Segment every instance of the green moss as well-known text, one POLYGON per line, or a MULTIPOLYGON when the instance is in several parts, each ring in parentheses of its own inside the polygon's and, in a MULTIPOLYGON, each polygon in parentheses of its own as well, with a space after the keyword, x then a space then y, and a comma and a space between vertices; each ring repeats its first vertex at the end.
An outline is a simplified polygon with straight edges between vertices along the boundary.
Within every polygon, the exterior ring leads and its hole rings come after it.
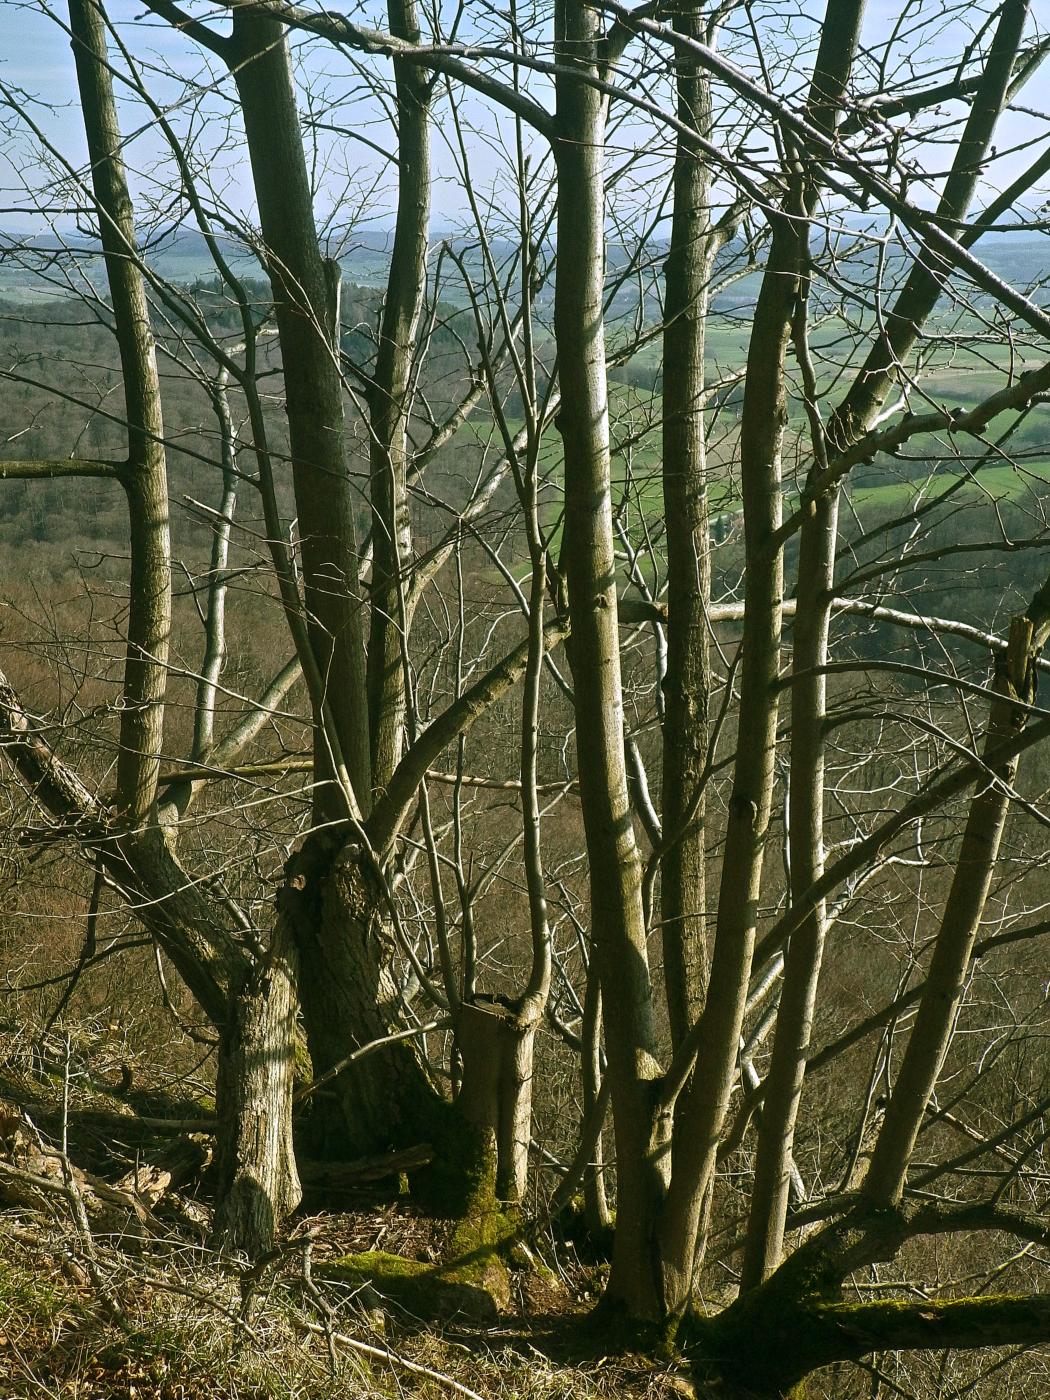
POLYGON ((422 1121, 418 1126, 420 1137, 430 1143, 434 1150, 434 1161, 411 1175, 412 1195, 431 1215, 452 1219, 465 1219, 480 1206, 495 1198, 495 1162, 493 1145, 482 1132, 466 1121, 453 1105, 435 1100, 426 1106, 422 1121))
POLYGON ((325 1261, 315 1267, 317 1277, 342 1284, 355 1291, 375 1294, 417 1317, 447 1319, 458 1316, 482 1323, 493 1322, 508 1299, 495 1294, 475 1263, 465 1269, 456 1268, 456 1262, 436 1267, 378 1250, 325 1261))
POLYGON ((445 1260, 434 1266, 375 1251, 326 1262, 316 1268, 317 1275, 355 1287, 368 1287, 416 1315, 446 1317, 458 1314, 480 1321, 492 1321, 508 1306, 510 1294, 506 1258, 521 1229, 517 1214, 495 1199, 495 1149, 450 1110, 441 1120, 442 1140, 436 1144, 438 1161, 412 1177, 413 1195, 433 1213, 456 1219, 445 1260))

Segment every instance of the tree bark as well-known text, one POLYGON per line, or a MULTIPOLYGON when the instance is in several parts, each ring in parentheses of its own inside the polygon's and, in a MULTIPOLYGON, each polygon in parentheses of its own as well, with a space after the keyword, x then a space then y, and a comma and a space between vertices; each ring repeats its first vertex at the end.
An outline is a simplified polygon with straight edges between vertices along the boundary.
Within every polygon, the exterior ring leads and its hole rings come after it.
MULTIPOLYGON (((666 846, 661 863, 661 933, 665 988, 673 1048, 677 1048, 701 1012, 706 978, 706 887, 705 804, 700 785, 707 758, 710 676, 707 609, 711 601, 705 424, 703 415, 705 327, 713 254, 710 220, 710 174, 697 143, 681 133, 677 135, 671 237, 665 272, 665 326, 663 340, 663 490, 667 579, 667 658, 664 684, 662 831, 666 846)), ((688 126, 706 137, 711 121, 710 86, 706 73, 688 55, 676 56, 678 117, 688 126)), ((687 0, 674 18, 675 29, 697 39, 703 37, 702 15, 687 0)))
MULTIPOLYGON (((862 368, 836 414, 831 428, 833 445, 841 451, 865 431, 890 389, 896 369, 907 355, 942 292, 950 267, 929 245, 924 245, 886 318, 862 368)), ((938 222, 954 238, 963 233, 962 222, 978 184, 989 147, 1008 92, 1029 9, 1028 0, 1004 0, 987 63, 973 100, 964 131, 936 210, 938 222)))
POLYGON ((147 821, 155 798, 163 740, 164 704, 171 623, 169 511, 161 395, 149 308, 138 258, 133 209, 122 158, 122 142, 108 60, 104 11, 98 0, 69 0, 70 31, 83 113, 101 241, 112 300, 115 332, 123 377, 128 437, 128 459, 122 478, 128 501, 130 532, 130 569, 126 656, 117 768, 118 803, 124 820, 133 828, 147 821))
MULTIPOLYGON (((411 621, 407 596, 407 572, 411 563, 412 541, 407 489, 409 393, 418 321, 426 286, 426 261, 430 203, 429 119, 432 79, 421 67, 394 59, 398 128, 398 208, 375 369, 368 396, 370 440, 370 485, 372 516, 372 560, 370 626, 367 659, 367 682, 373 782, 377 789, 385 789, 401 755, 405 709, 405 632, 411 621)), ((400 38, 418 43, 420 35, 416 0, 388 0, 390 31, 400 38)))
POLYGON ((342 382, 330 333, 329 288, 314 221, 312 198, 297 110, 291 64, 284 28, 276 19, 235 11, 232 46, 227 55, 239 93, 280 340, 302 565, 303 595, 310 640, 324 695, 314 696, 315 812, 321 820, 345 818, 345 808, 332 787, 332 754, 319 701, 326 700, 359 807, 368 811, 371 783, 364 670, 363 626, 357 582, 359 565, 352 495, 345 457, 342 382))
POLYGON ((999 752, 1027 726, 1026 706, 1035 698, 1034 663, 1050 636, 1050 579, 1023 615, 1013 621, 1007 654, 998 660, 994 684, 997 696, 992 704, 983 752, 983 771, 971 803, 953 878, 915 1020, 863 1187, 866 1196, 878 1204, 893 1205, 900 1200, 915 1143, 951 1040, 955 1019, 965 988, 967 972, 987 900, 1019 761, 1016 753, 1004 760, 999 752))
POLYGON ((688 1305, 705 1209, 709 1208, 718 1144, 735 1076, 754 945, 764 852, 772 799, 778 695, 783 565, 781 549, 773 542, 781 517, 781 454, 786 414, 784 363, 805 248, 798 163, 789 172, 794 190, 785 210, 771 212, 772 244, 756 307, 746 371, 740 442, 746 564, 738 729, 710 977, 705 1005, 697 1030, 699 1053, 694 1077, 677 1108, 671 1182, 659 1233, 664 1303, 670 1316, 677 1316, 688 1305))
POLYGON ((478 997, 459 1006, 456 1017, 456 1038, 463 1064, 462 1083, 455 1105, 466 1120, 478 1129, 495 1153, 495 1189, 498 1200, 519 1204, 525 1199, 532 1118, 532 1080, 536 1021, 521 1015, 521 1004, 492 998, 478 997))
MULTIPOLYGON (((404 1028, 399 1016, 399 993, 392 971, 393 939, 378 887, 357 846, 342 843, 330 834, 314 833, 288 864, 278 911, 287 918, 298 956, 300 1000, 315 1079, 341 1064, 352 1051, 404 1028)), ((437 1095, 416 1046, 407 1039, 384 1046, 339 1071, 313 1099, 309 1127, 314 1154, 343 1158, 369 1156, 426 1139, 437 1095)))
MULTIPOLYGON (((602 1013, 600 983, 594 967, 588 968, 583 1012, 581 1059, 582 1100, 584 1132, 593 1115, 599 1112, 604 1119, 605 1113, 598 1102, 602 1093, 602 1013)), ((582 1184, 585 1222, 593 1237, 599 1238, 609 1230, 612 1222, 605 1181, 603 1131, 600 1121, 594 1134, 594 1142, 589 1161, 585 1164, 582 1184)))
MULTIPOLYGON (((835 487, 814 499, 800 538, 792 664, 789 818, 790 884, 793 901, 799 901, 824 874, 824 775, 827 663, 837 543, 838 491, 835 487)), ((785 955, 783 984, 761 1118, 741 1282, 744 1291, 768 1276, 780 1264, 791 1182, 794 1172, 793 1147, 826 934, 825 901, 817 900, 793 936, 785 955)), ((860 36, 865 0, 851 0, 828 7, 807 105, 811 121, 824 132, 834 132, 860 36)), ((802 294, 795 314, 793 332, 810 422, 814 457, 811 478, 827 470, 827 450, 817 397, 819 388, 809 353, 806 294, 802 294)), ((811 180, 802 196, 806 214, 814 212, 820 189, 811 180)), ((808 224, 799 227, 799 235, 806 240, 804 293, 808 292, 808 224)))
POLYGON ((292 1102, 297 1002, 295 994, 295 949, 286 920, 279 915, 267 954, 232 988, 227 1019, 221 1027, 216 1086, 218 1123, 215 1171, 216 1204, 212 1236, 219 1248, 254 1259, 272 1248, 279 1230, 302 1196, 292 1143, 292 1102))
POLYGON ((618 1225, 606 1298, 639 1318, 658 1314, 660 1292, 652 1241, 666 1178, 666 1125, 654 1117, 655 1085, 659 1073, 642 899, 640 861, 632 823, 623 739, 623 711, 613 537, 603 302, 604 282, 604 99, 585 80, 598 75, 600 28, 597 12, 574 0, 561 0, 556 15, 556 40, 563 73, 558 76, 555 150, 559 179, 555 327, 562 401, 557 423, 563 442, 565 493, 564 551, 571 626, 569 653, 575 688, 576 736, 581 801, 590 871, 591 934, 607 1022, 617 1028, 607 1041, 617 1159, 618 1225))

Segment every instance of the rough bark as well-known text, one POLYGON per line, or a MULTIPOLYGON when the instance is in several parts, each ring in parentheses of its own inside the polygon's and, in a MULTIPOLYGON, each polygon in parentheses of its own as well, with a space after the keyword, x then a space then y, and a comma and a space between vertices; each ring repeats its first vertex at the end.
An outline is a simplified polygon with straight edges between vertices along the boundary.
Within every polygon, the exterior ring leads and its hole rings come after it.
POLYGON ((216 1206, 211 1237, 221 1249, 255 1258, 272 1248, 278 1231, 302 1198, 292 1141, 292 1098, 296 1035, 295 950, 286 919, 279 917, 266 954, 232 989, 227 1017, 220 1030, 216 1088, 218 1121, 215 1172, 216 1206))
POLYGON ((531 1137, 533 1061, 536 1021, 522 1016, 520 1004, 480 996, 459 1006, 456 1016, 456 1042, 462 1058, 462 1081, 456 1104, 460 1113, 491 1143, 495 1156, 495 1189, 498 1200, 516 1203, 524 1200, 527 1186, 528 1151, 531 1137))
MULTIPOLYGON (((312 835, 288 864, 278 906, 294 937, 299 963, 299 994, 315 1078, 328 1073, 352 1051, 401 1029, 398 1013, 398 989, 392 972, 393 940, 380 892, 357 847, 319 833, 312 835)), ((403 1039, 383 1047, 343 1068, 313 1097, 309 1130, 315 1154, 345 1158, 375 1155, 391 1147, 401 1147, 428 1138, 429 1113, 438 1098, 414 1043, 403 1039)))
MULTIPOLYGON (((960 1348, 1036 1344, 1050 1338, 1050 1312, 1044 1298, 987 1295, 976 1298, 856 1301, 844 1285, 851 1274, 872 1264, 892 1261, 909 1238, 941 1227, 945 1222, 928 1223, 902 1211, 863 1204, 812 1236, 761 1285, 744 1294, 714 1318, 698 1319, 687 1343, 698 1394, 708 1400, 803 1400, 810 1373, 835 1362, 855 1361, 875 1351, 960 1348)), ((1037 1233, 1046 1227, 1035 1221, 1037 1233)), ((983 1228, 996 1228, 990 1219, 983 1228)))

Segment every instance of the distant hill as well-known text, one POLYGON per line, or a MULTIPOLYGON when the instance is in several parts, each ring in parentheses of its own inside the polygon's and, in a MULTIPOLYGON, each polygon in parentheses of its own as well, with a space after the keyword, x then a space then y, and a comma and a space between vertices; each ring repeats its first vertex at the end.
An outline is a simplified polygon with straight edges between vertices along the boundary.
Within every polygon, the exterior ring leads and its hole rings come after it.
MULTIPOLYGON (((0 296, 12 300, 47 298, 74 293, 89 279, 96 284, 101 270, 98 241, 75 231, 24 236, 0 232, 0 296)), ((180 225, 143 238, 144 251, 159 275, 185 286, 215 277, 215 267, 204 236, 195 228, 180 225)), ((978 251, 991 270, 1018 287, 1030 289, 1050 276, 1050 245, 1045 238, 1027 234, 993 234, 981 240, 978 251)), ((361 288, 382 288, 387 275, 393 240, 392 229, 362 230, 337 251, 346 279, 361 288)), ((866 233, 882 231, 877 222, 869 221, 862 230, 857 218, 839 225, 840 232, 832 238, 841 267, 851 281, 859 281, 875 263, 876 251, 866 233)), ((257 278, 264 274, 258 257, 245 242, 222 236, 222 252, 236 275, 257 278)), ((727 311, 752 303, 757 293, 759 273, 743 276, 717 300, 715 309, 727 311)), ((437 231, 432 238, 435 247, 446 239, 464 256, 468 270, 482 280, 482 263, 473 240, 437 231)), ((629 265, 638 250, 624 241, 609 240, 606 263, 613 274, 629 265)), ((462 304, 467 298, 447 266, 441 299, 462 304)), ((489 246, 498 266, 515 257, 514 244, 495 238, 489 246)), ((653 239, 645 261, 659 265, 667 248, 665 240, 653 239)), ((890 275, 905 262, 905 254, 898 249, 888 260, 890 275)), ((727 262, 735 259, 741 249, 730 243, 722 255, 727 262)), ((813 236, 815 247, 827 237, 819 226, 813 236)))

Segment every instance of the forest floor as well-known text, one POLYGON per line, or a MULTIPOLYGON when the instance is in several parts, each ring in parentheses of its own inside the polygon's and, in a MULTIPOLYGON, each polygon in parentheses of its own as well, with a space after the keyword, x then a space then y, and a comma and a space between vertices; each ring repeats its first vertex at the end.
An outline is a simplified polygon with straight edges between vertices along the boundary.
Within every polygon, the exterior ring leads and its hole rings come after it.
POLYGON ((451 1226, 423 1215, 393 1182, 354 1189, 323 1202, 310 1190, 281 1248, 260 1268, 217 1256, 206 1247, 207 1097, 199 1085, 173 1089, 144 1065, 118 1063, 97 1040, 91 1048, 52 1034, 41 1047, 13 1027, 0 1028, 0 1400, 335 1400, 459 1396, 466 1400, 592 1400, 615 1396, 651 1400, 691 1393, 679 1365, 628 1354, 609 1355, 586 1321, 601 1284, 601 1266, 583 1261, 549 1230, 536 1229, 511 1262, 509 1300, 495 1318, 418 1316, 375 1286, 354 1286, 325 1277, 328 1261, 377 1250, 425 1265, 440 1260, 451 1226))

